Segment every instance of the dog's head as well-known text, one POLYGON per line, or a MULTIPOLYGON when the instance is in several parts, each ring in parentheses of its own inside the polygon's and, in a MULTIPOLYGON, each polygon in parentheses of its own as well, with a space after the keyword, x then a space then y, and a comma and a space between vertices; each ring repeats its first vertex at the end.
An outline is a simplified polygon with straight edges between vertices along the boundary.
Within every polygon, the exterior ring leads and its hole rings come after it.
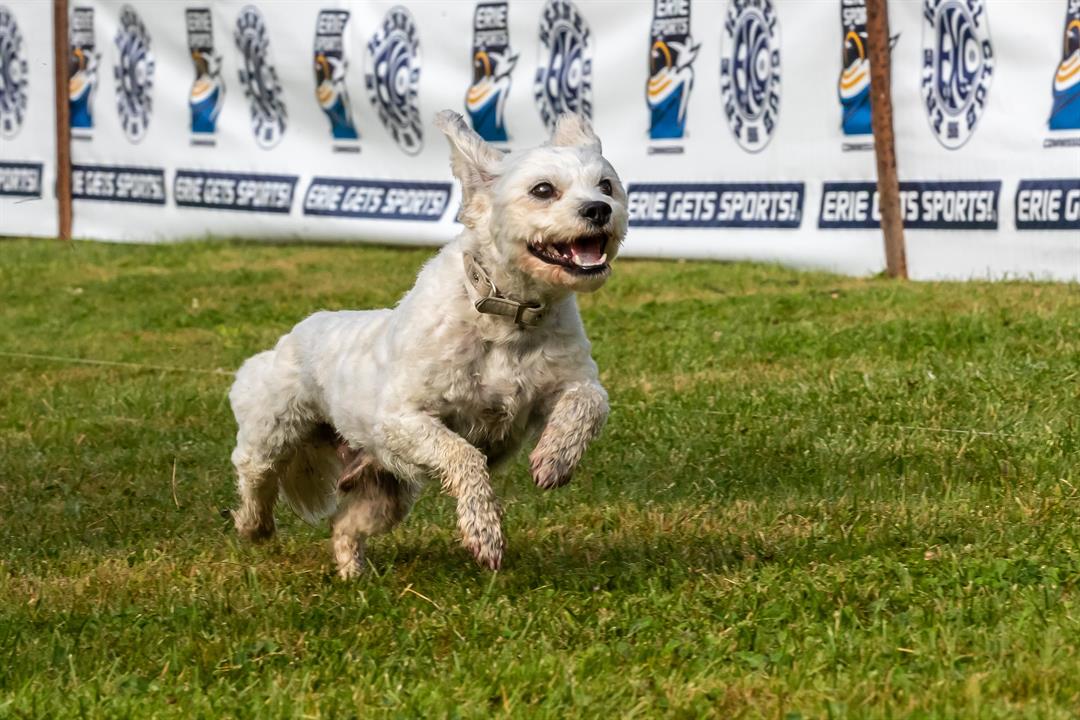
POLYGON ((511 269, 552 290, 592 291, 600 287, 611 274, 611 263, 618 253, 627 228, 627 195, 614 169, 602 155, 600 142, 584 119, 575 113, 561 116, 549 143, 536 148, 505 154, 484 141, 457 113, 447 110, 438 114, 436 124, 450 139, 453 173, 462 184, 462 206, 459 220, 471 230, 491 260, 502 268, 511 269))

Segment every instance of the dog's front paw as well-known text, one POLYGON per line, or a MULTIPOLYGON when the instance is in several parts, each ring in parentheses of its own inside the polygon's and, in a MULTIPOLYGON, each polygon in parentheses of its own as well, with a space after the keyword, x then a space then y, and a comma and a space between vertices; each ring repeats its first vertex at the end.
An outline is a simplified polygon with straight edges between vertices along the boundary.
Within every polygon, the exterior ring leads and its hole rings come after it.
POLYGON ((362 576, 364 571, 363 567, 356 563, 351 563, 339 567, 337 571, 337 576, 343 581, 352 581, 362 576))
POLYGON ((335 532, 332 542, 333 551, 337 567, 338 577, 343 580, 351 580, 359 577, 363 574, 365 567, 365 548, 364 539, 344 532, 335 532))
POLYGON ((463 539, 463 545, 474 557, 479 565, 487 569, 494 571, 501 569, 503 555, 505 548, 505 541, 499 528, 494 528, 481 531, 463 539))
POLYGON ((232 512, 235 528, 242 539, 256 543, 262 543, 272 538, 276 530, 274 519, 265 517, 257 518, 241 510, 232 512))
POLYGON ((351 581, 361 577, 365 571, 365 567, 363 557, 363 552, 361 551, 358 557, 353 558, 348 561, 343 563, 339 562, 337 569, 337 577, 343 581, 351 581))
POLYGON ((564 459, 563 454, 558 453, 546 452, 539 446, 530 455, 530 471, 536 485, 542 489, 549 490, 563 486, 570 482, 574 468, 572 464, 564 459))

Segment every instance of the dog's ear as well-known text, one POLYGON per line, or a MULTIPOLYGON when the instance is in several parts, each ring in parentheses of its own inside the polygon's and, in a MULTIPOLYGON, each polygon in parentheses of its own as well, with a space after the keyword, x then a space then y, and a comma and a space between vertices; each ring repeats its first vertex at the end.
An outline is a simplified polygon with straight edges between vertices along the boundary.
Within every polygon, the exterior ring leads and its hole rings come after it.
POLYGON ((566 113, 559 116, 551 141, 552 146, 572 147, 585 146, 594 150, 598 153, 602 152, 601 142, 594 132, 587 118, 579 113, 566 113))
POLYGON ((474 207, 478 198, 478 192, 487 189, 496 177, 503 155, 471 129, 461 115, 450 110, 443 110, 435 117, 435 124, 447 137, 451 146, 451 170, 462 186, 462 208, 458 220, 469 227, 473 227, 479 208, 474 207))

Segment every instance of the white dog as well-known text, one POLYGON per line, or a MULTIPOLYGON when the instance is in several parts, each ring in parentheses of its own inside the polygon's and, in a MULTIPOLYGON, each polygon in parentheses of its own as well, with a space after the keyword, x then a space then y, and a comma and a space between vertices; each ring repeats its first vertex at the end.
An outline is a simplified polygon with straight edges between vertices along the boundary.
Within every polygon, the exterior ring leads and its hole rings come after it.
POLYGON ((606 281, 627 228, 626 193, 588 124, 577 115, 562 116, 548 145, 506 155, 483 141, 455 112, 443 111, 435 121, 450 141, 453 173, 462 184, 462 234, 425 265, 412 289, 394 309, 315 313, 280 339, 275 348, 252 357, 241 366, 229 396, 239 429, 232 460, 238 472, 240 506, 235 515, 236 528, 246 539, 268 538, 275 530, 273 510, 278 494, 309 520, 332 514, 334 555, 342 578, 362 572, 365 538, 388 530, 403 519, 425 480, 435 477, 456 500, 462 543, 484 567, 499 569, 504 549, 500 509, 489 479, 489 467, 514 452, 529 433, 539 431, 539 441, 530 456, 532 477, 545 490, 563 485, 606 420, 608 405, 575 302, 575 291, 594 291, 606 281))

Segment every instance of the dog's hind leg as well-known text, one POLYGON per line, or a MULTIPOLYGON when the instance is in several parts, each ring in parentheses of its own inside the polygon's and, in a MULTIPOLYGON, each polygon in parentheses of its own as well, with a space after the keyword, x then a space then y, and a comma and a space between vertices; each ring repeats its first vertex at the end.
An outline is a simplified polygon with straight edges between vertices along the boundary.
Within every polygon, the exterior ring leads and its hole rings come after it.
POLYGON ((366 539, 372 535, 387 532, 403 519, 411 507, 415 496, 411 486, 400 482, 391 474, 380 467, 373 457, 361 451, 354 451, 339 481, 339 508, 332 520, 332 544, 339 575, 347 580, 358 575, 364 570, 364 551, 366 539))
POLYGON ((238 533, 245 539, 258 542, 268 539, 275 533, 274 507, 279 493, 279 478, 281 470, 273 460, 258 460, 243 452, 239 446, 233 453, 233 460, 238 476, 238 491, 240 504, 233 514, 234 523, 238 533))
POLYGON ((240 369, 229 396, 238 424, 237 444, 232 454, 232 461, 237 471, 240 505, 233 515, 236 529, 243 538, 258 541, 271 537, 276 532, 273 511, 279 492, 280 481, 301 441, 309 432, 311 421, 301 403, 299 386, 290 363, 280 358, 280 349, 261 353, 248 360, 240 369))

